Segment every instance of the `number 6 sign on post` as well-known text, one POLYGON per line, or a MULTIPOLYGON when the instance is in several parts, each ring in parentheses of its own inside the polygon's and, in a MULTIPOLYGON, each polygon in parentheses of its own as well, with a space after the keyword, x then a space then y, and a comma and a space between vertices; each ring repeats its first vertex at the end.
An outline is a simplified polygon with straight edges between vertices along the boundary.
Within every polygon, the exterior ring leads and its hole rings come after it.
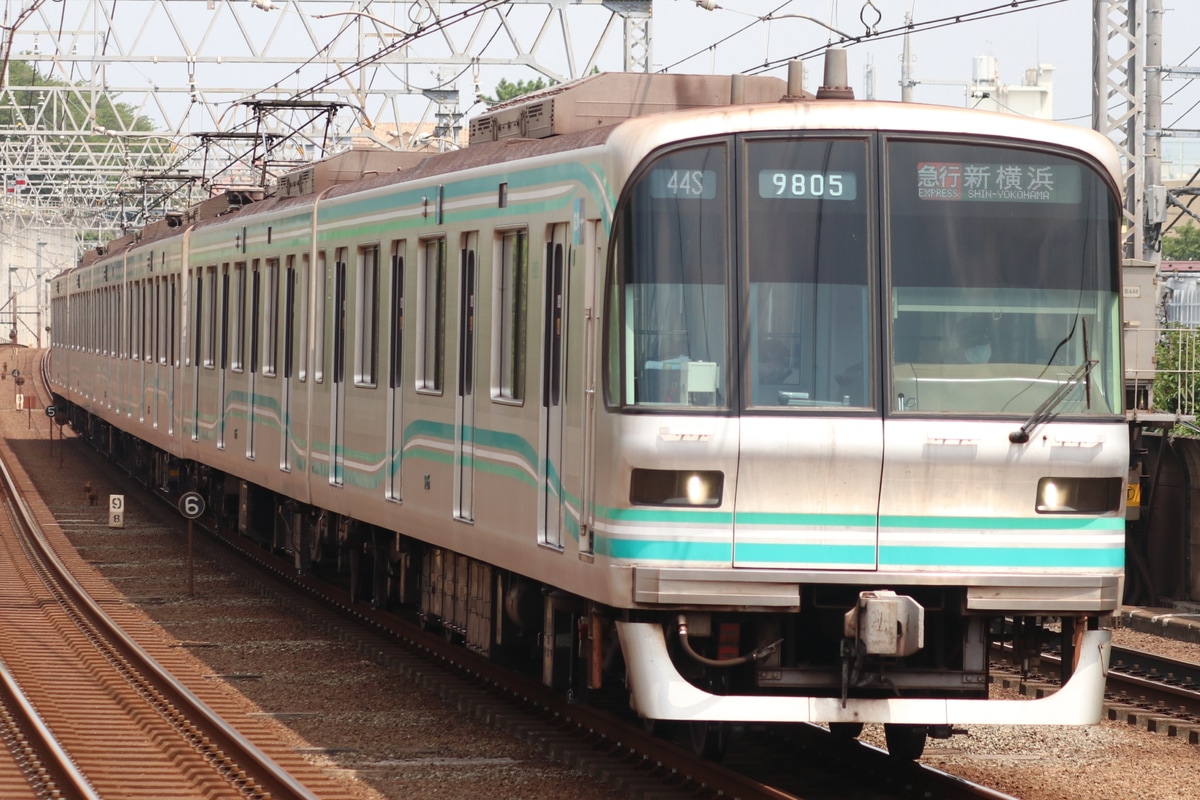
POLYGON ((196 492, 192 491, 183 494, 178 501, 178 508, 181 514, 188 520, 187 533, 188 590, 189 596, 194 596, 193 521, 202 515, 205 509, 205 502, 203 496, 196 492))

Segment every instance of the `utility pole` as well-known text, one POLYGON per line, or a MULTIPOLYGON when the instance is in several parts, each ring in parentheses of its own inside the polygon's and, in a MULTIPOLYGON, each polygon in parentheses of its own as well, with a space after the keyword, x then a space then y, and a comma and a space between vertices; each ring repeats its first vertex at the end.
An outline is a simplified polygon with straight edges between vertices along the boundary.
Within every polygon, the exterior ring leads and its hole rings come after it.
POLYGON ((1142 184, 1145 192, 1143 223, 1142 251, 1139 257, 1158 266, 1161 262, 1161 231, 1166 220, 1167 192, 1163 184, 1161 161, 1163 83, 1162 60, 1162 0, 1147 0, 1145 27, 1146 68, 1144 105, 1145 113, 1145 137, 1142 184))
POLYGON ((1094 0, 1093 33, 1093 89, 1092 128, 1109 137, 1117 147, 1122 161, 1125 201, 1124 216, 1126 233, 1122 246, 1125 258, 1139 258, 1143 251, 1143 172, 1141 158, 1142 89, 1140 31, 1142 17, 1140 0, 1094 0))
MULTIPOLYGON (((913 102, 913 88, 916 82, 912 76, 912 65, 913 59, 910 44, 910 35, 906 31, 904 35, 902 56, 901 87, 901 102, 913 102)), ((911 13, 906 13, 905 18, 906 30, 911 27, 912 21, 911 13)))
POLYGON ((41 285, 43 272, 42 265, 42 258, 43 250, 47 243, 39 239, 36 243, 36 253, 34 277, 35 301, 36 310, 35 317, 35 325, 36 347, 41 350, 42 344, 42 327, 41 314, 42 310, 41 285))

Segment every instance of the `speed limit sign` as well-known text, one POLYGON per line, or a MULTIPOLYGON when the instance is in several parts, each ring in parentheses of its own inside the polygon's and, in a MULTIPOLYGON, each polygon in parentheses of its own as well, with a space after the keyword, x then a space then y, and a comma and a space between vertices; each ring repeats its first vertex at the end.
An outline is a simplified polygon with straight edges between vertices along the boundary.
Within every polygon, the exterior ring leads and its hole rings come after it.
POLYGON ((203 497, 198 493, 193 491, 184 493, 180 498, 178 502, 178 508, 181 514, 186 518, 190 520, 199 518, 204 513, 205 507, 205 502, 203 497))

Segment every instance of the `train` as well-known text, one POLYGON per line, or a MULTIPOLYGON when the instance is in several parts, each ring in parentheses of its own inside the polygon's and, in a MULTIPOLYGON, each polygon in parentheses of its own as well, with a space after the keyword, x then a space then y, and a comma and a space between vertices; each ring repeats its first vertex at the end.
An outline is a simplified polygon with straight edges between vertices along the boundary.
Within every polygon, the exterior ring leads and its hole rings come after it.
POLYGON ((327 573, 375 608, 403 608, 480 654, 521 664, 582 701, 616 692, 650 726, 716 758, 738 724, 815 722, 851 739, 868 723, 882 723, 889 751, 905 759, 967 725, 1096 723, 1100 717, 1111 630, 1123 587, 1125 503, 1130 450, 1122 377, 1120 264, 1121 168, 1111 142, 1083 128, 980 111, 854 99, 834 62, 814 96, 794 77, 600 73, 517 99, 470 120, 469 145, 439 153, 349 151, 283 177, 275 189, 233 188, 92 250, 52 281, 51 385, 59 418, 164 492, 198 492, 221 523, 291 559, 296 570, 327 573), (1026 662, 1040 653, 1049 621, 1067 664, 1061 689, 1041 699, 989 699, 990 657, 1001 642, 1026 662))

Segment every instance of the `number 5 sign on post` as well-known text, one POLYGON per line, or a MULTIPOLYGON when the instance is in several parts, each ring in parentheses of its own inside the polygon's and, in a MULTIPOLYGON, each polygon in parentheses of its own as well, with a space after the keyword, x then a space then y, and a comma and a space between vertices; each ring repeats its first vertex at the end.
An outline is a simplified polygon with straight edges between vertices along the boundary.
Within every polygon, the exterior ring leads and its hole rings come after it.
POLYGON ((192 491, 183 494, 178 501, 178 508, 181 514, 188 520, 187 533, 188 590, 189 596, 194 595, 194 570, 193 547, 194 538, 193 529, 193 521, 201 516, 205 509, 205 502, 203 496, 196 492, 192 491))

